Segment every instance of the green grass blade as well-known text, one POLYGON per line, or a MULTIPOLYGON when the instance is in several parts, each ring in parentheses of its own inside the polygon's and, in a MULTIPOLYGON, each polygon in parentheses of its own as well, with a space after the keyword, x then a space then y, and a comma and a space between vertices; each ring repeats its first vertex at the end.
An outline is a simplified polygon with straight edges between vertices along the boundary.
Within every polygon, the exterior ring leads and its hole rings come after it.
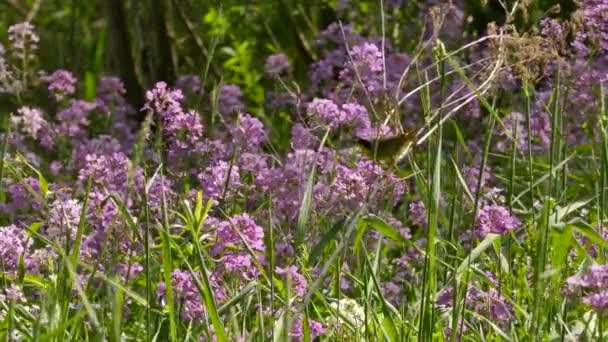
POLYGON ((170 327, 170 337, 172 342, 177 342, 177 334, 176 311, 174 302, 174 298, 172 282, 172 275, 173 267, 170 242, 168 216, 165 192, 163 187, 161 204, 162 208, 162 223, 159 232, 160 240, 162 251, 162 261, 163 275, 165 284, 168 315, 170 327))
MULTIPOLYGON (((212 199, 207 202, 202 210, 196 210, 195 219, 196 226, 193 224, 188 225, 195 246, 198 263, 201 269, 202 289, 202 293, 206 309, 207 309, 210 320, 211 319, 217 339, 221 342, 227 341, 223 324, 219 316, 217 306, 214 297, 214 292, 210 284, 208 277, 208 270, 205 262, 200 244, 200 230, 213 203, 212 199)), ((195 208, 203 208, 203 197, 201 192, 198 192, 197 195, 195 208)))

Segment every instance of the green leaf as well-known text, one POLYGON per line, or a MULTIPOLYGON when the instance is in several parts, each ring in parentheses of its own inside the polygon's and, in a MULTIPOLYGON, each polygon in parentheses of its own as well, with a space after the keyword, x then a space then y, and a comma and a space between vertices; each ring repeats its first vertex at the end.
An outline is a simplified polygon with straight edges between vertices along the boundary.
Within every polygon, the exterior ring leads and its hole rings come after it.
POLYGON ((259 285, 256 281, 251 281, 238 293, 230 298, 223 304, 218 308, 217 312, 221 315, 227 312, 227 310, 243 300, 253 290, 259 285))
POLYGON ((39 231, 41 227, 41 222, 33 222, 26 231, 28 235, 28 236, 33 237, 35 233, 39 231))
POLYGON ((323 253, 325 249, 329 244, 331 242, 337 240, 341 231, 343 231, 344 226, 344 222, 339 222, 334 224, 331 229, 327 230, 322 236, 318 244, 313 247, 310 253, 308 260, 308 265, 313 265, 317 262, 319 258, 323 253))
MULTIPOLYGON (((309 220, 311 212, 312 204, 312 194, 314 185, 314 181, 316 176, 316 162, 315 160, 311 171, 309 175, 305 192, 303 196, 301 205, 299 210, 296 233, 295 242, 296 247, 299 248, 304 238, 309 220)), ((321 151, 328 137, 330 131, 328 129, 325 134, 321 142, 318 150, 321 151)))
POLYGON ((43 175, 38 171, 37 170, 38 179, 41 192, 44 198, 46 196, 48 192, 48 183, 43 175))
POLYGON ((283 341, 284 335, 285 320, 286 310, 283 310, 283 312, 280 316, 278 320, 275 321, 275 324, 273 329, 273 333, 274 339, 273 337, 273 342, 278 342, 283 341))
MULTIPOLYGON (((102 272, 96 272, 95 276, 113 286, 119 289, 124 292, 124 293, 138 304, 142 306, 147 307, 148 303, 145 298, 140 295, 132 290, 113 279, 109 278, 102 272)), ((93 272, 93 267, 79 260, 77 265, 83 268, 90 272, 93 272)), ((32 281, 36 281, 33 278, 32 281)))
POLYGON ((89 101, 93 100, 95 98, 96 92, 96 82, 95 75, 90 71, 86 71, 85 74, 85 99, 89 101))
POLYGON ((80 215, 79 221, 75 238, 74 243, 74 248, 72 254, 70 258, 73 265, 75 265, 77 261, 79 253, 85 226, 86 224, 86 213, 88 209, 88 205, 89 197, 92 185, 92 178, 88 176, 85 195, 80 215))
POLYGON ((310 342, 311 340, 310 328, 307 310, 304 310, 303 315, 302 329, 303 339, 304 342, 310 342))
POLYGON ((365 262, 369 271, 369 276, 371 281, 371 285, 375 288, 377 296, 379 297, 379 300, 383 314, 382 319, 382 328, 383 332, 389 341, 396 341, 397 331, 396 326, 388 306, 387 302, 382 293, 382 290, 375 274, 375 270, 369 259, 369 255, 364 250, 365 256, 365 262))
POLYGON ((48 285, 45 278, 36 275, 26 274, 23 279, 23 283, 29 285, 36 287, 39 290, 44 293, 44 290, 46 290, 48 285))
POLYGON ((602 248, 608 248, 608 243, 595 229, 584 222, 577 222, 578 224, 571 225, 576 231, 582 234, 586 237, 593 243, 597 244, 602 248))
POLYGON ((583 200, 575 202, 563 207, 560 206, 556 207, 554 214, 550 215, 549 220, 551 226, 556 225, 561 223, 566 216, 572 213, 585 206, 590 202, 595 199, 596 196, 583 200))
POLYGON ((124 300, 124 292, 120 288, 116 288, 114 297, 112 315, 112 327, 114 336, 114 340, 117 341, 121 340, 121 336, 123 320, 124 300))
POLYGON ((456 276, 457 278, 467 269, 469 264, 470 264, 480 256, 485 250, 493 245, 494 240, 500 237, 500 235, 494 234, 488 234, 485 239, 478 244, 471 252, 461 263, 456 270, 456 276))
POLYGON ((412 243, 404 237, 400 232, 381 218, 377 216, 373 215, 367 215, 362 221, 386 237, 394 241, 403 244, 408 245, 412 243))
MULTIPOLYGON (((200 242, 200 228, 203 224, 212 205, 212 200, 208 200, 203 210, 203 196, 201 192, 198 192, 195 212, 196 227, 190 223, 187 228, 190 230, 196 251, 197 260, 201 269, 201 277, 202 283, 200 283, 195 275, 193 270, 191 270, 192 276, 195 280, 197 287, 203 298, 204 304, 215 331, 218 341, 222 342, 227 341, 227 337, 224 331, 224 326, 220 318, 216 303, 215 304, 214 293, 208 278, 208 272, 205 260, 204 259, 200 242)), ((177 251, 181 254, 181 250, 177 251)), ((190 269, 189 263, 188 268, 190 269)))
POLYGON ((48 192, 48 183, 45 178, 39 170, 30 163, 27 160, 23 155, 19 154, 18 155, 18 160, 24 164, 37 175, 41 192, 43 196, 45 199, 48 192))
POLYGON ((565 225, 562 232, 558 232, 555 228, 552 232, 553 234, 553 248, 554 254, 552 258, 552 267, 555 269, 559 268, 563 266, 571 246, 573 226, 571 225, 565 225))

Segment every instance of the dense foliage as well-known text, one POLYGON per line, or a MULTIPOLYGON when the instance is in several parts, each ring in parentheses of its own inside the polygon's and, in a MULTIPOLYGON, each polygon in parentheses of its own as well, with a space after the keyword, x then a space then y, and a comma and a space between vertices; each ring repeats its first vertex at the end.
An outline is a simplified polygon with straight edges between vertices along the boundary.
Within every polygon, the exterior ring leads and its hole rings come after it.
POLYGON ((604 0, 572 1, 347 1, 203 4, 173 1, 54 2, 3 2, 0 60, 0 337, 9 340, 192 340, 203 341, 330 340, 550 341, 606 339, 608 301, 607 229, 608 137, 605 84, 608 80, 608 2, 604 0))

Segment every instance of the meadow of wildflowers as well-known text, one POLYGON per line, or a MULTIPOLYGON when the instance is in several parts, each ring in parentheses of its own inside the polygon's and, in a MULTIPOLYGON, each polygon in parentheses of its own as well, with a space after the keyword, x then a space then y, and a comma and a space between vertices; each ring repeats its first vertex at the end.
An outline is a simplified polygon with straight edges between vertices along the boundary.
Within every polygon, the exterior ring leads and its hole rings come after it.
MULTIPOLYGON (((51 46, 44 43, 44 22, 32 16, 9 22, 0 36, 0 140, 0 339, 10 341, 595 341, 608 340, 608 196, 608 117, 606 87, 608 79, 608 0, 573 1, 570 7, 553 6, 551 1, 490 1, 502 15, 479 25, 484 1, 357 2, 339 0, 322 4, 336 13, 335 21, 306 37, 295 35, 300 50, 244 44, 223 48, 217 29, 229 37, 229 20, 238 10, 208 12, 202 21, 211 26, 209 42, 195 41, 208 58, 174 79, 151 79, 142 94, 128 93, 134 87, 101 66, 94 73, 71 70, 69 66, 44 70, 51 46), (384 161, 377 155, 379 145, 406 132, 413 132, 412 152, 384 161), (230 57, 217 69, 211 62, 216 46, 230 57), (366 154, 356 142, 367 140, 377 149, 366 154), (231 79, 210 77, 224 69, 231 79)), ((172 3, 194 38, 197 26, 172 3)), ((174 59, 187 64, 188 55, 174 59)))

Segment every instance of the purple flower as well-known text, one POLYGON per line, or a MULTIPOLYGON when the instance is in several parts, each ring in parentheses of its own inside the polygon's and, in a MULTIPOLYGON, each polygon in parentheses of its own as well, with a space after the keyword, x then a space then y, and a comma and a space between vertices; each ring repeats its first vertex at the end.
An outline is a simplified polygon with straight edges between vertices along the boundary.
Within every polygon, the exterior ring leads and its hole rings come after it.
POLYGON ((347 67, 340 72, 339 79, 347 84, 353 86, 358 85, 360 81, 367 91, 372 94, 379 94, 383 89, 383 73, 384 69, 383 62, 383 55, 379 48, 374 44, 366 42, 352 47, 349 58, 347 62, 347 67))
POLYGON ((71 137, 81 137, 86 133, 85 130, 89 123, 88 116, 89 113, 96 109, 96 104, 80 100, 72 100, 70 106, 57 114, 57 120, 60 122, 56 132, 60 135, 71 137))
POLYGON ((584 32, 576 32, 574 35, 574 39, 570 44, 572 48, 575 52, 578 57, 581 58, 586 58, 590 53, 591 52, 589 48, 586 43, 588 35, 584 32))
MULTIPOLYGON (((485 295, 486 295, 486 300, 489 304, 489 309, 486 309, 489 311, 490 317, 499 322, 506 322, 513 317, 513 310, 511 305, 504 297, 500 295, 496 289, 490 288, 485 295)), ((485 305, 484 308, 488 308, 485 305)))
POLYGON ((425 206, 423 202, 419 200, 410 202, 409 207, 409 218, 411 223, 420 227, 425 227, 427 224, 427 212, 425 206))
POLYGON ((17 60, 30 60, 34 58, 33 52, 37 50, 39 38, 34 31, 34 27, 28 22, 21 23, 10 26, 8 30, 8 38, 12 45, 11 51, 17 60))
POLYGON ((31 254, 26 260, 26 267, 27 271, 36 274, 41 274, 49 270, 49 265, 52 265, 57 258, 55 251, 48 247, 34 250, 31 254))
POLYGON ((83 237, 81 248, 79 252, 79 257, 85 260, 94 260, 100 257, 103 251, 102 252, 103 243, 106 237, 106 233, 104 229, 97 229, 84 236, 83 237))
POLYGON ((356 65, 363 68, 362 70, 368 71, 374 73, 379 73, 383 71, 382 58, 382 53, 376 45, 368 43, 364 43, 353 47, 351 53, 356 65))
POLYGON ((466 183, 470 192, 474 196, 477 189, 478 184, 479 180, 481 183, 480 188, 483 189, 488 183, 492 175, 492 171, 490 166, 486 164, 484 168, 484 171, 482 175, 481 180, 479 179, 480 171, 480 165, 468 166, 464 167, 462 172, 466 183))
POLYGON ((170 89, 165 82, 160 81, 156 83, 155 87, 153 89, 146 92, 146 102, 143 109, 153 111, 158 114, 159 114, 163 121, 177 113, 181 113, 183 110, 181 104, 184 96, 181 90, 170 89))
POLYGON ((518 112, 510 112, 503 120, 504 126, 506 130, 501 126, 496 127, 498 137, 499 136, 503 139, 497 143, 497 149, 502 152, 510 150, 512 147, 512 139, 517 139, 516 145, 518 149, 523 150, 527 149, 527 140, 528 142, 527 130, 525 127, 526 120, 524 115, 518 112))
POLYGON ((387 173, 375 162, 368 160, 359 160, 353 168, 332 161, 337 165, 324 165, 328 168, 322 172, 331 173, 332 177, 328 181, 316 185, 314 191, 314 197, 317 210, 326 209, 324 215, 329 217, 333 216, 340 217, 347 212, 351 212, 358 209, 365 203, 369 203, 372 208, 380 208, 387 203, 395 205, 405 191, 404 184, 391 174, 387 173))
POLYGON ((363 139, 370 140, 383 139, 387 139, 392 138, 396 136, 396 134, 392 128, 387 125, 382 124, 380 127, 372 127, 368 119, 361 125, 357 126, 355 133, 356 137, 363 139))
POLYGON ((266 60, 265 64, 265 68, 268 75, 273 77, 277 77, 286 72, 287 72, 290 67, 289 61, 287 56, 283 53, 274 54, 269 56, 266 60))
MULTIPOLYGON (((289 334, 290 338, 295 341, 303 341, 303 325, 302 318, 295 321, 289 334)), ((325 329, 322 324, 322 323, 309 319, 308 322, 311 340, 314 340, 316 337, 324 335, 325 329)))
POLYGON ((603 291, 591 294, 583 298, 583 302, 587 303, 593 307, 593 309, 603 314, 608 313, 608 290, 603 290, 603 291))
POLYGON ((386 69, 387 83, 392 84, 391 89, 395 89, 397 87, 398 83, 407 67, 411 63, 411 59, 409 55, 405 53, 401 52, 397 52, 386 56, 386 69))
POLYGON ((262 191, 271 193, 273 200, 273 213, 276 218, 282 221, 291 222, 297 217, 297 213, 300 206, 302 196, 305 190, 306 178, 315 162, 320 166, 325 163, 323 155, 308 149, 299 149, 288 154, 285 161, 282 166, 267 170, 261 173, 256 179, 256 184, 260 187, 262 191))
POLYGON ((312 320, 309 320, 309 325, 311 333, 311 337, 314 338, 318 336, 324 335, 325 331, 325 329, 322 324, 322 323, 312 320))
POLYGON ((231 129, 232 135, 236 144, 246 151, 256 150, 260 145, 266 141, 266 134, 263 123, 258 119, 246 113, 240 115, 236 124, 231 129))
POLYGON ((326 194, 329 206, 335 214, 339 215, 343 212, 348 212, 356 210, 364 204, 371 190, 371 186, 366 179, 365 174, 341 165, 336 168, 336 174, 335 181, 326 188, 326 194))
MULTIPOLYGON (((466 306, 472 309, 479 314, 485 317, 489 317, 500 325, 503 326, 507 326, 510 319, 512 319, 514 315, 512 306, 493 286, 486 291, 485 291, 477 284, 471 282, 468 286, 467 295, 465 301, 466 306)), ((439 295, 436 302, 439 306, 450 307, 453 305, 453 288, 448 288, 439 295)))
POLYGON ((369 126, 370 119, 369 118, 369 113, 365 107, 356 103, 347 103, 342 105, 342 109, 346 117, 345 121, 352 124, 358 128, 361 128, 369 126))
POLYGON ((262 227, 258 226, 252 218, 248 214, 244 214, 234 216, 227 221, 220 222, 216 235, 220 238, 212 250, 216 253, 223 250, 228 246, 242 246, 241 234, 249 247, 254 251, 262 252, 265 250, 263 238, 264 238, 264 233, 262 227))
POLYGON ((177 112, 164 116, 163 134, 165 135, 168 145, 168 151, 169 159, 173 165, 179 161, 183 161, 195 148, 202 140, 203 134, 203 127, 201 122, 199 113, 193 110, 186 112, 177 112))
MULTIPOLYGON (((463 10, 457 5, 461 3, 445 3, 436 7, 440 9, 437 15, 442 18, 440 27, 438 27, 440 36, 441 40, 449 44, 458 44, 461 38, 463 38, 463 27, 465 23, 466 16, 463 10)), ((402 5, 402 0, 392 0, 393 8, 397 8, 402 5)), ((464 5, 459 6, 464 8, 464 5)))
POLYGON ((215 243, 209 252, 216 256, 220 256, 220 261, 218 265, 218 269, 224 270, 231 274, 237 274, 241 279, 248 280, 258 275, 259 271, 254 265, 254 261, 248 250, 259 253, 256 257, 259 262, 263 262, 264 242, 264 233, 262 227, 258 226, 247 214, 243 214, 234 216, 226 221, 221 221, 216 224, 215 237, 215 243))
POLYGON ((296 254, 295 253, 294 249, 291 243, 287 242, 277 242, 275 245, 275 253, 278 258, 285 258, 292 257, 296 254))
POLYGON ((399 231, 402 236, 406 239, 411 239, 411 230, 409 227, 405 227, 401 221, 394 217, 394 216, 390 215, 386 220, 389 224, 399 231))
POLYGON ((312 102, 308 104, 307 110, 309 114, 317 117, 322 122, 328 124, 332 128, 336 128, 345 123, 348 122, 348 118, 347 113, 340 109, 332 100, 315 98, 312 102))
POLYGON ((36 108, 26 107, 22 107, 16 112, 20 115, 12 116, 12 123, 19 127, 21 131, 29 136, 34 139, 38 139, 41 132, 49 129, 49 124, 44 118, 42 113, 40 109, 36 108))
MULTIPOLYGON (((250 256, 245 253, 235 253, 231 252, 226 254, 221 258, 221 263, 223 267, 227 272, 232 273, 237 273, 246 274, 247 271, 253 267, 253 264, 250 256)), ((246 279, 248 277, 244 276, 242 277, 246 279)))
POLYGON ((383 294, 386 299, 394 305, 398 306, 401 302, 402 298, 401 293, 401 286, 400 286, 394 282, 388 281, 383 284, 383 294))
POLYGON ((477 224, 475 228, 476 235, 479 239, 483 239, 490 233, 505 235, 510 231, 519 227, 521 223, 517 217, 513 216, 509 213, 508 209, 502 206, 492 204, 483 206, 478 212, 476 220, 477 224))
POLYGON ((451 106, 446 110, 451 110, 470 98, 471 97, 475 97, 465 105, 458 110, 458 112, 463 118, 470 119, 476 119, 480 118, 481 114, 481 106, 479 101, 469 87, 464 81, 454 81, 449 86, 451 95, 448 98, 448 102, 459 101, 452 106, 451 106))
POLYGON ((253 153, 245 152, 240 157, 238 161, 240 169, 244 171, 250 172, 255 175, 267 169, 268 169, 267 157, 263 155, 253 153))
POLYGON ((131 280, 141 273, 142 273, 144 269, 143 266, 136 262, 131 263, 122 261, 118 263, 115 267, 115 271, 122 276, 123 280, 131 280))
POLYGON ((175 199, 175 195, 172 189, 173 185, 173 181, 169 178, 165 176, 157 176, 152 182, 149 186, 147 201, 147 205, 149 206, 153 213, 161 214, 163 194, 167 201, 170 201, 171 199, 175 199))
POLYGON ((117 77, 105 76, 106 77, 101 77, 98 83, 96 91, 96 95, 97 99, 107 104, 122 99, 126 92, 123 82, 117 77))
POLYGON ((218 101, 218 107, 217 109, 220 114, 225 115, 241 112, 246 109, 242 99, 243 94, 239 86, 231 84, 226 84, 221 87, 219 92, 218 101))
POLYGON ((309 77, 314 90, 319 90, 323 97, 332 99, 339 103, 341 103, 348 98, 355 79, 350 79, 345 82, 340 77, 345 69, 350 69, 350 58, 345 46, 352 46, 357 45, 363 42, 363 38, 353 31, 353 25, 346 25, 342 27, 337 23, 333 23, 324 31, 318 35, 316 43, 320 47, 326 48, 327 51, 321 59, 310 66, 309 77), (344 87, 345 83, 348 86, 344 87))
POLYGON ((65 70, 57 70, 50 75, 43 78, 48 84, 48 89, 53 95, 58 102, 62 100, 68 95, 72 95, 75 91, 75 84, 78 82, 71 72, 65 70))
POLYGON ((115 153, 124 152, 123 147, 117 139, 108 135, 100 135, 93 139, 88 139, 81 142, 73 149, 72 157, 76 168, 80 169, 86 166, 87 160, 87 155, 106 156, 111 156, 115 153))
POLYGON ((530 126, 533 136, 537 137, 542 145, 547 146, 549 145, 551 137, 551 119, 548 113, 544 111, 536 110, 531 115, 530 122, 530 126))
POLYGON ((302 274, 298 272, 298 267, 293 265, 284 268, 278 267, 276 269, 276 273, 280 275, 284 275, 289 278, 291 285, 293 290, 296 295, 302 297, 305 295, 308 284, 306 278, 302 274))
POLYGON ((331 24, 323 31, 319 33, 315 43, 318 45, 324 45, 332 43, 338 45, 343 46, 345 40, 348 42, 354 42, 355 44, 361 41, 362 37, 354 31, 354 26, 351 24, 343 25, 341 29, 340 24, 336 22, 331 24))
POLYGON ((296 107, 297 103, 299 102, 298 98, 289 92, 285 92, 267 91, 265 94, 265 104, 270 108, 277 111, 284 110, 288 110, 296 107))
POLYGON ((13 224, 8 226, 0 227, 0 262, 5 271, 14 272, 18 269, 19 261, 21 257, 25 258, 29 256, 29 252, 32 245, 32 240, 29 238, 24 229, 19 228, 13 224))
MULTIPOLYGON (((206 311, 203 300, 200 296, 192 278, 191 272, 175 269, 171 275, 171 283, 175 301, 177 305, 180 305, 182 309, 182 317, 186 320, 204 320, 206 311)), ((225 295, 222 290, 215 281, 213 277, 209 278, 216 302, 220 302, 225 299, 225 295)), ((166 293, 166 284, 160 282, 157 289, 157 294, 165 303, 166 293)), ((199 277, 201 276, 195 273, 195 276, 199 277)))
POLYGON ((33 191, 40 194, 40 187, 38 179, 33 177, 28 177, 23 180, 23 183, 12 183, 7 188, 7 192, 10 196, 11 201, 8 204, 4 205, 4 210, 7 212, 13 213, 18 210, 29 209, 39 210, 42 205, 31 193, 28 189, 25 184, 33 191))
POLYGON ((442 306, 451 307, 453 303, 453 288, 450 287, 439 294, 436 299, 436 304, 440 306, 442 306))
POLYGON ((109 124, 108 129, 113 132, 113 136, 122 141, 123 146, 126 148, 132 144, 135 138, 133 132, 135 127, 134 123, 131 119, 131 115, 134 111, 133 107, 130 105, 124 97, 126 91, 122 82, 116 77, 101 77, 98 83, 95 102, 97 106, 97 112, 104 116, 104 121, 109 124))
POLYGON ((85 157, 86 162, 83 168, 79 170, 78 181, 82 184, 86 184, 88 178, 91 177, 94 186, 107 189, 110 192, 114 192, 123 193, 126 189, 129 166, 130 161, 124 153, 117 152, 110 155, 102 155, 90 154, 85 157))
POLYGON ((603 265, 591 265, 585 274, 572 276, 566 279, 566 283, 571 286, 585 289, 594 290, 599 290, 603 289, 608 288, 608 264, 603 265))
POLYGON ((55 160, 50 163, 49 168, 50 171, 53 176, 58 176, 64 166, 62 162, 58 161, 55 160))
POLYGON ((72 241, 75 239, 82 210, 82 205, 78 200, 72 199, 62 200, 64 199, 58 199, 51 204, 47 219, 44 225, 44 229, 46 234, 49 239, 58 243, 62 246, 65 245, 66 238, 72 241))
POLYGON ((332 92, 331 86, 335 84, 337 80, 337 76, 339 72, 344 66, 348 58, 346 52, 341 49, 336 49, 327 54, 323 59, 312 65, 309 70, 309 77, 313 86, 316 88, 320 88, 324 86, 323 90, 325 90, 328 94, 332 92))
MULTIPOLYGON (((472 305, 476 302, 482 300, 482 292, 476 287, 471 283, 468 286, 466 299, 465 301, 467 305, 472 305)), ((450 307, 453 303, 453 288, 451 287, 444 290, 446 291, 441 292, 437 298, 436 302, 438 305, 450 307)))
MULTIPOLYGON (((581 5, 577 12, 582 18, 583 31, 578 34, 575 38, 575 46, 590 45, 599 55, 608 52, 608 1, 604 0, 588 0, 581 3, 581 5)), ((581 51, 581 57, 587 57, 586 51, 581 51)))
POLYGON ((541 35, 547 39, 549 39, 553 43, 560 43, 566 40, 565 36, 564 27, 556 20, 552 18, 546 18, 542 19, 539 24, 541 30, 540 31, 541 35))
POLYGON ((309 149, 314 150, 318 148, 320 143, 319 139, 308 129, 301 124, 297 123, 292 127, 291 136, 291 145, 294 150, 303 149, 309 149))
POLYGON ((201 81, 199 76, 195 75, 183 75, 178 77, 175 86, 179 89, 184 93, 189 94, 198 94, 201 89, 201 81))
POLYGON ((26 303, 27 300, 21 288, 12 282, 8 287, 0 289, 0 302, 14 301, 17 303, 26 303))
POLYGON ((16 77, 10 65, 8 65, 4 56, 4 48, 0 43, 0 93, 5 93, 14 94, 18 93, 21 89, 21 83, 16 77))
POLYGON ((203 193, 206 198, 222 199, 225 197, 233 197, 239 193, 239 189, 242 185, 240 180, 239 167, 236 165, 232 165, 225 161, 221 160, 213 165, 206 168, 205 171, 198 175, 198 179, 203 189, 203 193))

